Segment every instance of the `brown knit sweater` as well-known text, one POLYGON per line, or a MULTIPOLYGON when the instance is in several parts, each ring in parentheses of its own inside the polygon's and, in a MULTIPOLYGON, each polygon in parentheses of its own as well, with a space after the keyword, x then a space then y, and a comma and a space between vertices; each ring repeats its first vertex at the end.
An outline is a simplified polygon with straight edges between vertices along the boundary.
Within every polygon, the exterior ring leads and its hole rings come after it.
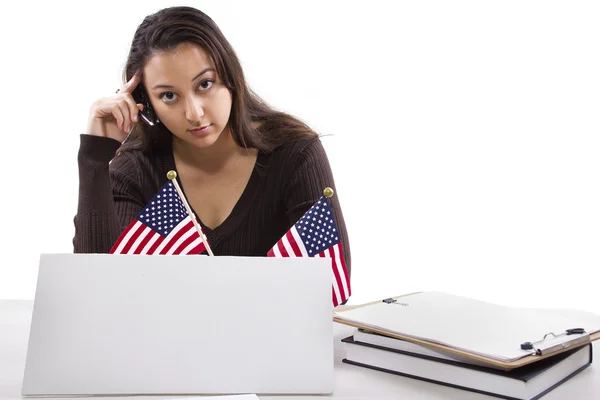
MULTIPOLYGON (((265 256, 272 247, 304 214, 322 195, 325 187, 335 188, 332 172, 324 149, 318 137, 295 141, 281 146, 269 153, 259 152, 256 164, 246 188, 231 213, 222 224, 211 230, 199 221, 214 255, 265 256)), ((140 151, 115 153, 121 144, 113 139, 82 134, 78 156, 79 174, 79 198, 77 214, 74 218, 75 234, 73 241, 75 253, 108 253, 122 232, 167 180, 166 175, 169 170, 175 170, 172 148, 166 148, 149 153, 140 151)), ((336 190, 331 200, 336 222, 341 235, 345 259, 349 274, 351 261, 349 240, 336 190)))

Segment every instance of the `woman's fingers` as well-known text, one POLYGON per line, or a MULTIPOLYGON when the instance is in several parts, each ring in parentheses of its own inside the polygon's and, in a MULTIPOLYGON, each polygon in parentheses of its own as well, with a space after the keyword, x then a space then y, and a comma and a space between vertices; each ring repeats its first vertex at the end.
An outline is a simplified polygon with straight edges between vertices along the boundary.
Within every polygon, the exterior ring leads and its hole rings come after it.
POLYGON ((132 94, 124 93, 122 95, 125 103, 128 109, 128 114, 131 121, 136 122, 137 122, 138 107, 137 104, 131 95, 132 94))
POLYGON ((117 127, 120 130, 124 130, 125 123, 125 117, 121 108, 118 103, 116 103, 112 106, 111 112, 116 121, 117 127))
POLYGON ((141 74, 137 73, 121 88, 120 93, 127 93, 131 94, 135 89, 140 82, 141 80, 141 74))
POLYGON ((115 95, 97 100, 91 107, 86 133, 98 136, 103 136, 110 137, 116 140, 122 141, 126 135, 130 132, 134 124, 138 119, 138 110, 143 110, 144 106, 136 103, 132 93, 141 81, 141 74, 135 74, 115 95))

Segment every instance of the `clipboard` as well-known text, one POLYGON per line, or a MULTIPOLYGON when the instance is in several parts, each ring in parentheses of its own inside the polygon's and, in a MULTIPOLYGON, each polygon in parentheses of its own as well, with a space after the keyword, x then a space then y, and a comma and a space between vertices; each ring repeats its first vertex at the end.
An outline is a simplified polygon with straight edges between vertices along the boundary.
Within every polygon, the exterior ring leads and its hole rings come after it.
POLYGON ((346 307, 342 310, 333 310, 333 321, 346 325, 402 340, 476 360, 504 370, 509 370, 521 367, 572 349, 584 346, 600 338, 600 331, 588 335, 583 329, 570 327, 563 332, 549 332, 544 337, 533 338, 528 342, 514 344, 525 350, 534 350, 535 354, 525 356, 513 361, 504 361, 434 342, 405 335, 379 327, 379 328, 338 317, 338 313, 383 303, 401 303, 403 297, 419 294, 424 292, 415 292, 358 305, 346 307))

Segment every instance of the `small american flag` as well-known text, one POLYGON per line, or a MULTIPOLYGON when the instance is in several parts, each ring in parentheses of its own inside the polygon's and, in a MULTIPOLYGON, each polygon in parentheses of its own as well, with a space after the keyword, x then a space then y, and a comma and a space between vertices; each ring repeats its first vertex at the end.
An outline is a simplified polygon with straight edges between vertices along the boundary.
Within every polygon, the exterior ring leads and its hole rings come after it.
POLYGON ((334 307, 346 301, 351 295, 350 282, 344 258, 340 236, 333 216, 333 212, 328 198, 322 196, 304 215, 273 247, 268 253, 268 257, 330 257, 332 261, 332 299, 334 307))
POLYGON ((143 254, 147 255, 158 254, 174 255, 181 254, 201 254, 206 248, 197 230, 172 182, 170 180, 159 190, 134 220, 130 223, 110 250, 110 254, 143 254))

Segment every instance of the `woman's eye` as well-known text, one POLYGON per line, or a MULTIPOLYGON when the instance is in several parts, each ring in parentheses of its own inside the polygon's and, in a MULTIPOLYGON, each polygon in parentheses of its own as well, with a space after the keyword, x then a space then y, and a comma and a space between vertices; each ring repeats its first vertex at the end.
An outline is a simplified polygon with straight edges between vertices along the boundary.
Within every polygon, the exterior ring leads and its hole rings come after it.
POLYGON ((214 82, 213 80, 205 80, 200 83, 199 88, 204 91, 210 89, 212 86, 214 82))
POLYGON ((176 94, 175 94, 171 92, 166 92, 162 94, 161 93, 160 97, 163 102, 168 103, 172 103, 176 98, 176 94))
MULTIPOLYGON (((178 95, 172 92, 165 92, 159 95, 159 96, 162 101, 168 104, 172 103, 176 101, 178 97, 178 95)), ((199 91, 207 91, 213 86, 214 82, 212 79, 206 79, 208 80, 201 81, 198 87, 199 91)))

